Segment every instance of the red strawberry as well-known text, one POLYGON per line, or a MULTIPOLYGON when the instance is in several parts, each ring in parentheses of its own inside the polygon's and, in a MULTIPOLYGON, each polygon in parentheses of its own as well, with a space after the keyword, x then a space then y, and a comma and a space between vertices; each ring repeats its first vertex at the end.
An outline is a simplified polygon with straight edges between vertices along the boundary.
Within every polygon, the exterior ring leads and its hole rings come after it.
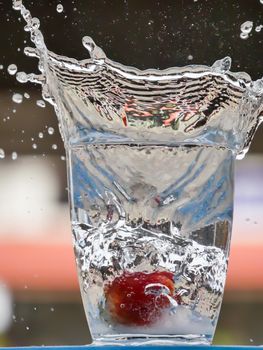
POLYGON ((130 273, 126 272, 122 275, 114 279, 105 289, 105 294, 108 310, 112 318, 119 323, 129 325, 149 325, 157 321, 160 317, 164 309, 168 308, 171 304, 169 297, 171 297, 178 303, 182 302, 180 296, 175 294, 173 275, 172 273, 163 271, 165 272, 144 273, 140 272, 130 273))

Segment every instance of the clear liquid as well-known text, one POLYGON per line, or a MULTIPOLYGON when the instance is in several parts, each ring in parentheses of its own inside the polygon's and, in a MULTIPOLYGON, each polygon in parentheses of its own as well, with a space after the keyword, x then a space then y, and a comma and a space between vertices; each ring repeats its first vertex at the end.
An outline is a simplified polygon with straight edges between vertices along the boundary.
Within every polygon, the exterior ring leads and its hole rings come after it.
MULTIPOLYGON (((70 180, 72 199, 72 221, 76 259, 78 267, 84 305, 94 340, 121 340, 135 342, 157 340, 162 342, 209 343, 212 339, 219 313, 223 294, 232 221, 233 172, 233 153, 225 148, 181 146, 175 147, 149 145, 145 146, 127 145, 84 145, 70 150, 70 180), (166 285, 161 283, 158 276, 148 283, 146 279, 144 288, 153 288, 157 299, 151 300, 141 318, 138 309, 149 301, 143 299, 140 306, 125 298, 129 293, 129 283, 125 291, 125 281, 119 293, 120 302, 108 295, 106 289, 128 273, 131 279, 138 273, 148 276, 155 272, 171 272, 175 292, 170 296, 166 285), (161 296, 168 299, 164 307, 156 311, 154 305, 161 296), (123 307, 123 311, 116 311, 118 307, 123 307), (131 321, 130 314, 136 315, 131 321), (180 304, 175 296, 180 296, 180 304), (152 319, 150 313, 153 308, 152 319)), ((136 285, 132 293, 136 293, 136 285)))
POLYGON ((233 162, 235 157, 242 158, 247 151, 257 128, 263 119, 263 80, 253 81, 245 72, 234 73, 230 71, 231 61, 229 57, 217 61, 211 66, 193 65, 162 70, 151 69, 142 71, 135 68, 124 66, 109 59, 90 37, 85 36, 82 41, 91 58, 80 60, 58 55, 48 50, 45 44, 39 20, 31 15, 21 0, 13 0, 13 8, 19 11, 26 23, 25 30, 29 32, 34 48, 25 48, 25 55, 38 58, 39 74, 21 72, 17 73, 17 80, 22 83, 30 82, 41 84, 43 98, 54 106, 67 153, 68 177, 70 185, 71 213, 76 256, 79 272, 84 305, 92 336, 94 340, 140 343, 150 342, 179 343, 209 343, 212 339, 219 313, 223 293, 229 249, 232 220, 233 192, 233 162))

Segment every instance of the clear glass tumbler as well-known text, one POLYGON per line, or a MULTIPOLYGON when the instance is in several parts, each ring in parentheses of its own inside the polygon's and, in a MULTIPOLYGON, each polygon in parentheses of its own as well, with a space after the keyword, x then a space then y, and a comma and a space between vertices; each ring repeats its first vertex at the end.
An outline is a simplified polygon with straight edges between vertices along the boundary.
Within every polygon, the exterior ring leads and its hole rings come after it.
POLYGON ((140 71, 134 68, 122 66, 106 58, 103 52, 89 38, 85 38, 85 47, 89 49, 92 58, 84 61, 69 60, 49 52, 46 66, 48 91, 56 108, 66 148, 74 246, 83 302, 93 340, 98 343, 133 344, 210 344, 214 334, 222 300, 229 252, 233 210, 233 175, 235 158, 245 154, 260 120, 259 116, 262 111, 262 92, 259 88, 259 82, 252 82, 246 74, 229 72, 230 59, 226 58, 210 66, 190 66, 162 71, 154 70, 140 71))

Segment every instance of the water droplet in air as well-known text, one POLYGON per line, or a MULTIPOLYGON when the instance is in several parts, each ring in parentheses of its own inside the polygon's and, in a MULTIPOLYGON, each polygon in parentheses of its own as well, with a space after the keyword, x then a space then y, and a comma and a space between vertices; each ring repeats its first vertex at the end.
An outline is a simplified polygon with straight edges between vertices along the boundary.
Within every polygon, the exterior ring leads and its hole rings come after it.
POLYGON ((59 147, 55 144, 53 144, 52 147, 53 150, 55 150, 59 147))
POLYGON ((106 57, 106 56, 102 49, 95 44, 92 38, 88 36, 84 36, 82 39, 82 43, 84 47, 88 50, 91 57, 91 58, 98 59, 105 59, 106 57))
POLYGON ((13 0, 13 9, 17 10, 21 10, 22 6, 22 0, 13 0))
POLYGON ((54 133, 54 128, 50 127, 48 129, 48 133, 49 135, 53 135, 54 133))
POLYGON ((43 138, 44 134, 41 132, 39 132, 38 136, 41 140, 43 138))
POLYGON ((15 75, 17 71, 17 66, 14 64, 10 64, 7 69, 8 73, 11 75, 15 75))
POLYGON ((25 92, 24 95, 25 98, 28 99, 30 98, 30 95, 29 94, 25 92))
POLYGON ((28 77, 26 73, 24 72, 18 72, 16 76, 17 81, 21 83, 26 83, 28 81, 28 77))
POLYGON ((193 60, 193 56, 192 55, 188 55, 187 59, 189 60, 193 60))
POLYGON ((58 13, 62 13, 64 9, 63 5, 62 4, 58 4, 56 9, 58 13))
POLYGON ((37 149, 37 144, 34 143, 32 146, 33 149, 37 149))
MULTIPOLYGON (((256 32, 260 32, 262 30, 263 26, 263 25, 260 25, 256 27, 255 30, 256 32)), ((263 1, 263 0, 262 0, 262 1, 263 1)))
POLYGON ((45 108, 46 106, 45 102, 42 100, 37 100, 36 104, 38 104, 36 105, 42 108, 45 108))
POLYGON ((240 36, 240 38, 244 40, 248 39, 248 34, 244 33, 241 33, 240 36))
POLYGON ((245 34, 249 34, 252 31, 253 27, 253 22, 251 21, 247 21, 243 23, 240 27, 241 32, 245 34))
POLYGON ((22 103, 23 101, 23 95, 22 95, 18 93, 14 93, 12 97, 12 101, 18 104, 22 103))
POLYGON ((0 159, 4 159, 5 157, 5 151, 4 150, 0 148, 0 159))
POLYGON ((263 0, 260 0, 260 4, 263 4, 263 0))
POLYGON ((1 63, 0 66, 0 70, 3 70, 4 67, 1 63))
POLYGON ((51 307, 50 310, 52 312, 54 312, 55 311, 54 307, 51 307))
POLYGON ((66 157, 65 159, 65 156, 61 156, 61 160, 64 161, 65 161, 66 157))
POLYGON ((25 327, 27 331, 30 330, 30 327, 27 326, 25 327))
POLYGON ((17 153, 18 152, 12 152, 11 156, 12 160, 16 160, 18 156, 17 153))

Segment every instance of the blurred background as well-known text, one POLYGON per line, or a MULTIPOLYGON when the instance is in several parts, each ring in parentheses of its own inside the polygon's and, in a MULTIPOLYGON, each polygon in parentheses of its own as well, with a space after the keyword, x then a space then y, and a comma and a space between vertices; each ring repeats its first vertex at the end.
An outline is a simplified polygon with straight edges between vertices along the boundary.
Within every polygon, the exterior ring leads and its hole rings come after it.
MULTIPOLYGON (((57 127, 56 115, 51 107, 42 103, 39 86, 18 84, 7 72, 9 64, 16 64, 19 70, 30 72, 38 70, 34 60, 23 56, 23 48, 30 44, 28 36, 23 30, 24 24, 18 13, 12 10, 10 1, 0 1, 0 229, 0 346, 87 344, 90 340, 79 292, 71 239, 67 198, 66 167, 63 145, 57 127), (12 101, 15 93, 22 94, 23 98, 15 99, 18 103, 12 101)), ((85 35, 91 35, 96 43, 103 48, 109 57, 120 62, 142 68, 164 68, 170 66, 192 64, 211 64, 216 60, 229 54, 233 60, 233 70, 246 71, 255 79, 262 77, 262 49, 263 31, 255 28, 263 24, 263 5, 260 0, 172 0, 121 0, 46 0, 24 1, 33 14, 39 18, 48 48, 58 53, 78 58, 85 58, 87 54, 81 44, 81 38, 85 35), (253 29, 246 40, 240 38, 240 25, 248 20, 253 22, 253 29), (57 12, 58 4, 63 5, 63 11, 57 12)), ((224 300, 214 344, 243 344, 258 345, 263 344, 263 147, 262 128, 260 127, 247 157, 236 164, 236 185, 234 227, 229 269, 224 300)))

